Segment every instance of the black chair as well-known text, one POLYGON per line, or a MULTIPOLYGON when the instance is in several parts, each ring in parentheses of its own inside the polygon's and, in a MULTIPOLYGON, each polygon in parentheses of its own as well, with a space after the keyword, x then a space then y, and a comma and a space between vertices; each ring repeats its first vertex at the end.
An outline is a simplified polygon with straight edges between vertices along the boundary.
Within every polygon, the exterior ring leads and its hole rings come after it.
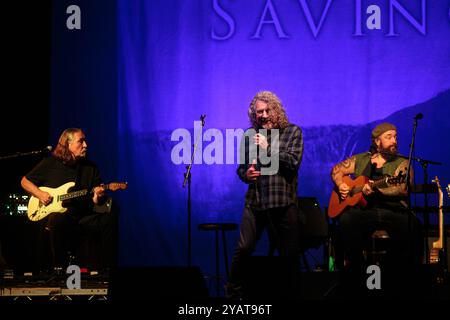
POLYGON ((224 256, 224 261, 227 279, 229 274, 228 259, 226 240, 225 232, 228 231, 237 230, 239 226, 235 223, 225 223, 215 222, 213 223, 204 223, 198 225, 198 229, 204 231, 215 231, 215 253, 216 275, 216 288, 217 296, 221 295, 220 294, 220 269, 219 246, 219 231, 221 231, 222 235, 223 250, 224 256))

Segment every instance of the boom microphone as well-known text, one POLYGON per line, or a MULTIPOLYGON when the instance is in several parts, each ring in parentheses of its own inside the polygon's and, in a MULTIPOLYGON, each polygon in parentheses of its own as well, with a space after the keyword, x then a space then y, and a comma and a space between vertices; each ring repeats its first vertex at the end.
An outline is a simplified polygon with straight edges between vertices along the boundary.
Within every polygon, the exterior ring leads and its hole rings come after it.
POLYGON ((38 154, 52 151, 53 147, 52 149, 52 146, 48 145, 50 146, 46 146, 44 149, 30 152, 32 154, 38 154))

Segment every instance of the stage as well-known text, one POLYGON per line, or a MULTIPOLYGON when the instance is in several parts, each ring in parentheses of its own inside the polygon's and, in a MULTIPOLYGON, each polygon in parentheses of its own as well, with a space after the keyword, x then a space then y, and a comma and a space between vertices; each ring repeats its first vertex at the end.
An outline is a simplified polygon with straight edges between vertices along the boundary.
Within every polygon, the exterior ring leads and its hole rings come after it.
POLYGON ((222 292, 217 297, 215 285, 208 285, 208 279, 198 268, 170 267, 124 268, 115 271, 109 275, 82 275, 80 288, 69 289, 66 282, 70 275, 58 274, 60 275, 42 274, 36 276, 16 277, 12 279, 5 279, 5 273, 0 285, 0 301, 14 304, 29 303, 61 302, 65 303, 112 304, 137 301, 162 302, 177 305, 184 302, 194 303, 248 303, 257 301, 267 303, 285 301, 299 302, 308 301, 358 300, 367 302, 385 300, 409 300, 450 301, 449 273, 436 282, 429 268, 425 267, 417 274, 412 275, 411 282, 398 282, 399 286, 390 286, 386 279, 381 278, 381 289, 356 289, 345 284, 345 274, 339 271, 331 272, 324 271, 312 272, 286 272, 282 274, 269 273, 277 268, 276 260, 272 260, 271 268, 263 267, 245 280, 245 293, 242 299, 227 299, 222 292))

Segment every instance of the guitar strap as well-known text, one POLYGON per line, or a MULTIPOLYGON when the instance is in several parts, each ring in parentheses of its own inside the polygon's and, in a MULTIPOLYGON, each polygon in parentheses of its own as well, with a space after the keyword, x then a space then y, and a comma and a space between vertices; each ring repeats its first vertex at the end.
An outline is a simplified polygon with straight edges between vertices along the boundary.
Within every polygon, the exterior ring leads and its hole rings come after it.
POLYGON ((78 161, 76 171, 75 187, 78 189, 82 189, 82 187, 80 185, 81 182, 82 168, 83 167, 80 161, 79 163, 78 161))
POLYGON ((92 185, 81 185, 82 181, 83 167, 83 159, 81 159, 77 164, 76 173, 75 186, 76 190, 88 189, 88 192, 86 196, 79 198, 79 200, 77 200, 84 204, 81 205, 88 203, 87 208, 86 208, 81 209, 85 212, 91 212, 94 206, 93 202, 85 200, 89 198, 90 193, 92 189, 92 185))

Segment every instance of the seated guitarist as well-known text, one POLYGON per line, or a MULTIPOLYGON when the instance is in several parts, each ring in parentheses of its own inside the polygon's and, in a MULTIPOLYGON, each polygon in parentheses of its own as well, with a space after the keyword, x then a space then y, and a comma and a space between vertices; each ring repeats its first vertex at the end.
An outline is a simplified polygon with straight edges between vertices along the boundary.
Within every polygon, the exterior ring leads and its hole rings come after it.
POLYGON ((57 188, 69 182, 75 182, 75 185, 71 191, 85 189, 94 190, 85 196, 73 199, 67 204, 68 210, 63 213, 52 213, 44 219, 45 228, 49 233, 50 237, 53 268, 61 267, 65 269, 69 264, 69 252, 75 256, 79 245, 78 241, 81 234, 85 234, 94 239, 94 235, 98 234, 101 240, 102 266, 97 263, 96 267, 103 269, 115 266, 116 236, 116 220, 115 215, 94 213, 94 204, 101 204, 105 199, 105 190, 101 185, 101 181, 99 171, 95 164, 87 159, 87 144, 85 135, 80 128, 68 128, 61 134, 58 143, 51 156, 44 159, 22 178, 21 185, 30 194, 40 200, 42 204, 47 205, 52 202, 52 195, 48 192, 40 190, 39 187, 57 188))
POLYGON ((385 230, 390 237, 389 246, 385 267, 390 271, 404 274, 418 263, 418 255, 416 255, 420 243, 418 235, 418 221, 410 212, 407 207, 407 196, 406 179, 400 179, 398 183, 393 185, 383 184, 374 187, 372 182, 386 175, 395 176, 407 173, 408 160, 398 156, 397 145, 397 128, 391 123, 381 123, 372 130, 371 145, 369 152, 357 154, 335 165, 332 170, 331 176, 341 200, 344 201, 352 196, 349 185, 343 181, 345 176, 352 175, 356 178, 363 175, 369 179, 362 187, 362 194, 367 203, 364 207, 358 205, 346 207, 343 213, 339 215, 339 222, 344 248, 346 268, 353 275, 365 275, 356 280, 361 285, 365 288, 365 281, 368 277, 366 273, 366 261, 363 253, 370 241, 372 233, 376 230, 385 230))

